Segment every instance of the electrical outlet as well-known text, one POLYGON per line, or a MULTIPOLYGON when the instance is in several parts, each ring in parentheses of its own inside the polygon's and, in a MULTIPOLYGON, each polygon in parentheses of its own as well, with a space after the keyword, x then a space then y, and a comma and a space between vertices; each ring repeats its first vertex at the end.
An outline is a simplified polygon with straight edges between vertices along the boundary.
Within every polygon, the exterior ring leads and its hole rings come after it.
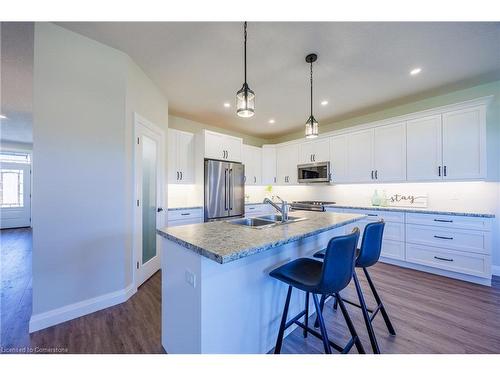
POLYGON ((185 274, 185 279, 186 283, 190 285, 194 288, 196 288, 196 275, 192 272, 191 271, 186 269, 185 274))

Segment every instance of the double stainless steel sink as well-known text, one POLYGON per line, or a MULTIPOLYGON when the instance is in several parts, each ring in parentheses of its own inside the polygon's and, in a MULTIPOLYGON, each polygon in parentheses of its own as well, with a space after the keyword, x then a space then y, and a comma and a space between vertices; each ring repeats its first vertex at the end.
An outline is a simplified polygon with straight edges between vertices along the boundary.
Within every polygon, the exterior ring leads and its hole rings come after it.
POLYGON ((262 229, 272 227, 278 225, 287 224, 305 220, 308 218, 295 217, 289 216, 287 221, 283 222, 281 215, 264 215, 264 216, 245 218, 228 221, 231 224, 249 227, 255 229, 262 229))

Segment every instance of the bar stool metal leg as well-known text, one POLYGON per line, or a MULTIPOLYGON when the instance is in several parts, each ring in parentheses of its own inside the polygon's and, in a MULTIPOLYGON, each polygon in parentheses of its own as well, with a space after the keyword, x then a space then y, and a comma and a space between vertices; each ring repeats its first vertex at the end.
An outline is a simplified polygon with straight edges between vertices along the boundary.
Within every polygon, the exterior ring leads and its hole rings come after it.
POLYGON ((288 290, 284 309, 282 319, 280 325, 279 331, 276 344, 274 353, 278 355, 281 351, 282 344, 287 318, 290 301, 292 289, 292 286, 289 286, 288 290))
POLYGON ((366 268, 364 266, 363 269, 371 290, 378 306, 380 306, 380 310, 388 330, 391 335, 397 335, 384 306, 377 292, 369 274, 366 268))
POLYGON ((309 292, 306 292, 305 305, 305 312, 304 323, 306 328, 303 329, 303 337, 306 338, 307 336, 308 330, 307 332, 308 325, 309 307, 309 292))
MULTIPOLYGON (((320 301, 320 307, 321 311, 323 311, 325 302, 326 301, 327 295, 322 295, 320 301)), ((314 327, 317 328, 319 327, 319 321, 317 316, 314 323, 314 327)))
POLYGON ((375 354, 380 354, 380 351, 373 328, 370 317, 359 281, 357 277, 356 272, 354 272, 353 277, 355 285, 363 316, 368 333, 373 352, 375 354))
POLYGON ((351 320, 347 310, 343 301, 339 294, 337 292, 335 296, 343 315, 350 332, 351 335, 355 345, 357 349, 359 354, 365 354, 365 351, 359 338, 356 331, 354 326, 351 320))
POLYGON ((312 293, 312 295, 320 327, 320 330, 324 347, 325 353, 330 354, 331 354, 331 350, 329 342, 328 337, 323 318, 321 309, 319 304, 318 299, 316 294, 312 293))

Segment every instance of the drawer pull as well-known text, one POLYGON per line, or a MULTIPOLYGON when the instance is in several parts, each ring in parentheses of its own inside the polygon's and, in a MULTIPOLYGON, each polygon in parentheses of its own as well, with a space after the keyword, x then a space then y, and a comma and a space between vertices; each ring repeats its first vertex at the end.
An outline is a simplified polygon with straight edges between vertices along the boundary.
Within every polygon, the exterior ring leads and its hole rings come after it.
POLYGON ((249 210, 254 210, 255 208, 254 207, 250 207, 250 208, 247 209, 249 210))
POLYGON ((451 262, 454 260, 449 258, 444 258, 436 256, 434 256, 435 259, 445 261, 451 262))
POLYGON ((181 213, 182 216, 188 216, 191 214, 189 213, 181 213))
POLYGON ((375 214, 369 214, 368 212, 367 216, 371 216, 376 217, 379 215, 375 214))
POLYGON ((434 219, 434 221, 438 222, 453 223, 453 220, 438 219, 434 219))
POLYGON ((434 235, 435 238, 440 239, 453 240, 453 237, 449 237, 434 235))

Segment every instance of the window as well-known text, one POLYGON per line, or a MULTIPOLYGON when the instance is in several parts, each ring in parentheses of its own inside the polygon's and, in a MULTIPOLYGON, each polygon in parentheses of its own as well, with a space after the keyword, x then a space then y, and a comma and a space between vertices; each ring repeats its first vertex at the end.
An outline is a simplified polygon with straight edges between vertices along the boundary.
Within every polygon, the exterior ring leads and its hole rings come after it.
POLYGON ((0 162, 19 163, 26 164, 30 164, 31 160, 30 159, 30 154, 28 153, 14 152, 1 152, 0 155, 0 162))
POLYGON ((24 179, 24 171, 21 169, 3 169, 3 167, 0 171, 0 208, 20 208, 24 206, 24 198, 23 191, 24 179))

